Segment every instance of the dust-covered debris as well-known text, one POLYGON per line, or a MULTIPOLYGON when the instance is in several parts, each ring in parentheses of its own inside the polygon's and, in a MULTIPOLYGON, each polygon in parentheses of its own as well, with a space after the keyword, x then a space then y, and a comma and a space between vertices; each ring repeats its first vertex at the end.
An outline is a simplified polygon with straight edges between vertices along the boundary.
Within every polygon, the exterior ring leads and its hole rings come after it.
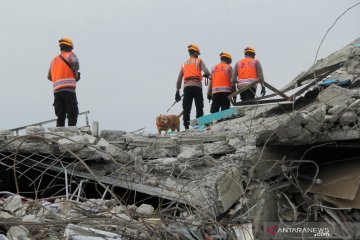
MULTIPOLYGON (((44 239, 91 239, 271 239, 265 223, 276 223, 280 226, 293 226, 297 223, 320 222, 332 229, 331 236, 346 239, 355 238, 360 234, 353 222, 360 221, 358 143, 360 139, 359 124, 360 90, 358 84, 360 73, 360 50, 355 44, 358 40, 315 64, 316 79, 350 80, 352 84, 347 88, 334 84, 327 87, 321 86, 310 89, 290 108, 282 106, 253 106, 244 108, 245 115, 237 118, 210 124, 202 132, 190 131, 164 136, 137 132, 129 133, 119 130, 102 130, 99 135, 98 123, 94 124, 93 131, 88 128, 59 128, 27 127, 25 135, 16 136, 9 130, 0 131, 0 178, 3 188, 0 197, 1 238, 44 239)), ((289 84, 288 88, 299 86, 314 78, 313 69, 309 69, 289 84)))

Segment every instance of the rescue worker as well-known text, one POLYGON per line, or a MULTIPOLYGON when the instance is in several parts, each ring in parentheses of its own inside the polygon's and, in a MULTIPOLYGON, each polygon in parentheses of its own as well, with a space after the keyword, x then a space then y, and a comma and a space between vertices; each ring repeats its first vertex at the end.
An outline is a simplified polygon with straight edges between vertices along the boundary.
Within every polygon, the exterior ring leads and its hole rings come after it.
MULTIPOLYGON (((237 88, 239 89, 254 82, 254 81, 259 80, 262 86, 261 95, 264 96, 266 92, 263 82, 264 82, 264 78, 262 68, 259 60, 255 59, 255 51, 252 47, 247 47, 244 51, 245 58, 241 59, 240 61, 236 63, 233 74, 232 79, 232 83, 237 83, 237 88)), ((240 96, 242 101, 256 98, 255 97, 256 91, 257 86, 256 85, 240 93, 240 96)))
POLYGON ((200 50, 198 46, 194 44, 190 44, 188 47, 188 51, 190 56, 188 60, 182 65, 178 78, 176 86, 176 90, 175 99, 177 102, 181 100, 180 91, 182 83, 182 79, 184 79, 184 84, 183 107, 183 117, 184 125, 185 129, 189 129, 190 121, 190 116, 192 104, 193 100, 195 100, 196 112, 196 118, 203 116, 203 107, 204 107, 202 87, 202 77, 209 78, 210 73, 202 59, 198 58, 200 54, 200 50), (203 77, 201 72, 205 72, 204 73, 203 77))
POLYGON ((235 84, 231 83, 231 79, 233 71, 233 68, 231 67, 232 57, 230 53, 226 52, 220 53, 220 58, 221 62, 213 67, 211 74, 211 80, 208 89, 208 93, 207 95, 209 100, 212 100, 210 111, 212 113, 218 112, 221 108, 221 112, 222 111, 230 108, 230 100, 228 99, 228 95, 235 91, 235 84))
POLYGON ((68 122, 68 126, 76 126, 79 111, 78 110, 78 104, 76 94, 76 82, 80 80, 79 63, 78 59, 74 53, 72 52, 73 48, 73 42, 68 38, 63 38, 59 40, 59 45, 61 53, 52 60, 48 74, 48 78, 53 84, 54 102, 53 104, 57 118, 57 122, 56 126, 61 127, 65 126, 65 120, 67 116, 68 122))

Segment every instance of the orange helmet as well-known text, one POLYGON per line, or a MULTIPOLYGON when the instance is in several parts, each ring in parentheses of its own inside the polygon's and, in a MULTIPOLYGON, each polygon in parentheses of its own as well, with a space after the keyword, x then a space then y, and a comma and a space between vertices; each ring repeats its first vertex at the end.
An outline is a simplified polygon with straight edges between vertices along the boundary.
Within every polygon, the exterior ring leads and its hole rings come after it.
POLYGON ((197 52, 198 52, 199 56, 200 55, 200 51, 199 47, 195 44, 191 44, 189 45, 188 46, 188 50, 193 50, 197 52))
POLYGON ((61 45, 65 45, 69 46, 73 48, 73 44, 71 39, 69 38, 61 38, 59 41, 59 46, 61 45))
POLYGON ((220 57, 225 57, 231 60, 232 60, 232 57, 230 53, 226 52, 221 52, 220 55, 220 57))
POLYGON ((254 49, 250 47, 246 47, 244 51, 244 55, 245 54, 248 52, 254 53, 255 55, 255 50, 254 49))

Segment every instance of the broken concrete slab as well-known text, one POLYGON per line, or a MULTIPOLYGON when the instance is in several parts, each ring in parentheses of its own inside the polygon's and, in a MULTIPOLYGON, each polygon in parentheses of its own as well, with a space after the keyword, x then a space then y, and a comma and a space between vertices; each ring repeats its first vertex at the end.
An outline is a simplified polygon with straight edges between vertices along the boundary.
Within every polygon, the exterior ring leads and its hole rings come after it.
POLYGON ((319 142, 330 141, 334 141, 351 140, 360 139, 360 134, 359 130, 355 129, 343 130, 345 129, 329 129, 332 131, 328 131, 318 136, 318 140, 319 142))
POLYGON ((57 148, 53 145, 48 144, 44 139, 27 139, 27 140, 19 142, 15 141, 17 142, 13 145, 9 145, 10 148, 15 149, 18 147, 22 150, 20 151, 23 153, 38 153, 51 154, 57 151, 57 148))
POLYGON ((115 161, 125 164, 131 161, 130 155, 125 151, 111 144, 104 139, 102 137, 98 142, 96 146, 100 148, 101 149, 105 150, 107 154, 103 154, 104 159, 107 160, 111 160, 111 159, 108 154, 113 157, 115 161))
POLYGON ((204 154, 210 155, 214 155, 219 154, 217 155, 232 153, 233 151, 234 153, 236 149, 228 144, 226 141, 219 141, 221 142, 207 143, 203 145, 204 149, 204 154))
POLYGON ((150 216, 154 214, 154 207, 150 206, 152 205, 145 204, 142 204, 136 209, 136 213, 140 215, 146 216, 150 216))
POLYGON ((15 217, 7 212, 0 211, 0 219, 6 219, 13 218, 15 217))
POLYGON ((89 140, 85 137, 80 135, 76 135, 68 138, 65 138, 58 140, 58 143, 60 147, 60 151, 64 153, 68 151, 76 152, 86 147, 85 146, 89 145, 89 140))
POLYGON ((333 115, 337 115, 337 114, 342 112, 346 107, 347 109, 347 106, 345 105, 336 105, 334 106, 328 110, 328 114, 333 115))
POLYGON ((97 138, 93 136, 88 134, 84 134, 83 136, 88 139, 89 144, 94 145, 97 143, 97 138))
POLYGON ((6 198, 4 203, 2 207, 3 207, 3 210, 13 213, 23 207, 21 201, 21 196, 17 195, 13 195, 15 196, 10 196, 6 198))
POLYGON ((176 157, 179 153, 179 148, 177 147, 163 148, 157 147, 157 148, 150 146, 148 147, 146 147, 142 148, 142 152, 141 154, 144 160, 145 159, 157 158, 176 157))
POLYGON ((337 106, 341 103, 343 105, 349 105, 356 100, 352 97, 353 93, 351 90, 332 84, 334 85, 331 85, 327 88, 320 92, 318 96, 319 101, 331 107, 337 106))
POLYGON ((151 163, 154 164, 160 164, 165 166, 167 165, 171 165, 179 161, 177 158, 161 158, 157 159, 151 160, 151 163))
POLYGON ((180 159, 191 159, 197 157, 203 156, 204 154, 204 150, 203 145, 199 145, 201 144, 197 145, 191 145, 181 146, 180 148, 180 152, 177 157, 180 159))
POLYGON ((123 137, 126 133, 125 131, 119 130, 101 130, 100 135, 100 137, 106 139, 108 141, 116 140, 123 137))
POLYGON ((48 131, 55 133, 64 132, 70 132, 72 133, 79 134, 80 130, 76 127, 50 127, 49 126, 48 131))
POLYGON ((330 164, 332 165, 327 165, 319 169, 319 173, 317 177, 321 179, 322 183, 312 185, 310 192, 319 194, 343 199, 354 200, 359 188, 360 183, 359 174, 360 168, 360 164, 356 161, 345 161, 347 162, 335 163, 330 164))
POLYGON ((29 135, 34 135, 41 134, 45 133, 45 128, 40 126, 29 126, 27 127, 26 128, 26 134, 29 135))
POLYGON ((21 220, 23 221, 21 222, 35 223, 39 223, 41 222, 40 218, 33 214, 28 214, 24 216, 23 216, 21 220))
MULTIPOLYGON (((86 160, 100 160, 105 158, 103 157, 107 154, 106 153, 99 150, 94 147, 90 146, 86 146, 88 147, 85 147, 80 150, 76 151, 76 155, 80 158, 86 160)), ((107 156, 106 160, 110 160, 109 158, 111 157, 107 156)))
POLYGON ((10 240, 30 240, 29 236, 28 238, 29 232, 29 231, 25 226, 19 225, 21 226, 12 226, 7 232, 7 238, 10 240))
POLYGON ((68 224, 63 235, 69 239, 83 240, 92 239, 106 239, 121 240, 123 239, 120 235, 105 231, 96 229, 94 228, 78 226, 73 224, 68 224))
POLYGON ((354 125, 356 122, 358 118, 358 116, 356 114, 353 110, 345 110, 340 117, 339 122, 341 126, 345 126, 354 125))

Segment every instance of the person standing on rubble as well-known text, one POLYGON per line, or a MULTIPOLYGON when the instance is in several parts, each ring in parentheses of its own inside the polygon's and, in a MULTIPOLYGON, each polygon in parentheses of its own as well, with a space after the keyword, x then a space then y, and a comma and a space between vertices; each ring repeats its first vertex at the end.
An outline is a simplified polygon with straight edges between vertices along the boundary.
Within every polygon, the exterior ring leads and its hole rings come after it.
POLYGON ((48 74, 48 79, 53 82, 54 101, 53 105, 54 107, 56 116, 58 117, 56 126, 61 127, 65 126, 65 120, 67 116, 68 122, 68 126, 76 126, 79 111, 78 108, 78 104, 76 94, 76 82, 80 80, 79 63, 78 59, 74 53, 72 52, 73 48, 73 44, 70 38, 63 38, 59 40, 59 45, 61 53, 52 60, 48 74))
POLYGON ((190 116, 192 104, 193 100, 195 100, 196 112, 196 118, 203 116, 203 112, 204 102, 202 88, 202 77, 208 78, 210 77, 210 73, 202 59, 198 58, 200 54, 200 50, 198 46, 194 44, 190 44, 188 47, 188 51, 190 56, 188 60, 182 65, 177 81, 176 88, 175 101, 177 102, 181 100, 180 91, 182 83, 182 79, 184 79, 184 84, 183 107, 183 117, 184 125, 185 129, 189 129, 190 121, 190 116), (205 72, 204 73, 203 77, 201 72, 205 72))
MULTIPOLYGON (((255 51, 252 47, 247 47, 244 51, 245 58, 242 59, 236 63, 232 77, 232 83, 237 84, 237 90, 258 80, 262 84, 261 94, 263 97, 266 93, 265 87, 263 83, 264 79, 262 68, 259 60, 255 59, 255 51)), ((256 90, 257 86, 256 85, 240 93, 241 100, 243 101, 255 98, 256 90)))
POLYGON ((220 53, 220 58, 221 62, 213 67, 211 74, 211 80, 208 89, 207 99, 212 100, 210 111, 212 113, 218 112, 221 108, 221 111, 229 109, 230 105, 230 100, 228 99, 228 95, 235 91, 235 84, 231 83, 231 77, 233 72, 233 68, 231 67, 232 57, 230 53, 226 52, 220 53))

